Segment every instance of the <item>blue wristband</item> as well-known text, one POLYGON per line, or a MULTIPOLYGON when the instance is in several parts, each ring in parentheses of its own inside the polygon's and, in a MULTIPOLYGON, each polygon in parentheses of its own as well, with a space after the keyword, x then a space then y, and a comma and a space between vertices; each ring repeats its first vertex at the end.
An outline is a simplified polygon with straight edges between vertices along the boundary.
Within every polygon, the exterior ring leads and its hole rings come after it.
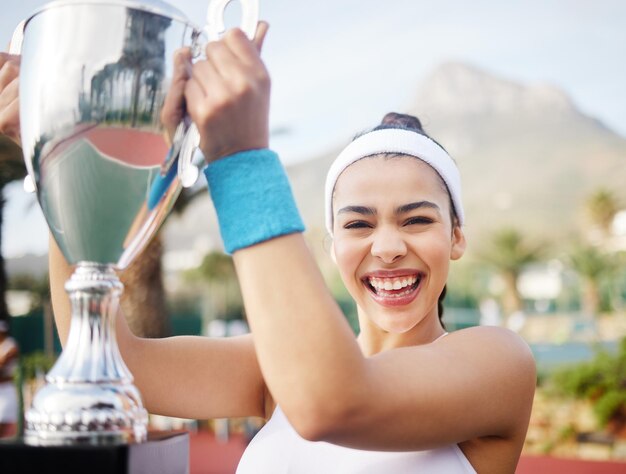
POLYGON ((284 235, 304 231, 304 225, 299 213, 284 169, 276 153, 268 149, 261 149, 240 152, 209 164, 204 171, 217 215, 226 252, 231 254, 237 250, 284 235))

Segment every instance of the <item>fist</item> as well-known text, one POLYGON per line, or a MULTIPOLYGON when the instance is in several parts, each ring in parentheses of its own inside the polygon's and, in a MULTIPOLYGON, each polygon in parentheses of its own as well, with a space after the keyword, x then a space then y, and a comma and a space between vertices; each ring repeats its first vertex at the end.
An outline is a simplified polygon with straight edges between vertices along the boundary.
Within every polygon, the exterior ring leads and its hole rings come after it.
POLYGON ((212 161, 236 152, 269 147, 269 113, 270 79, 266 68, 260 58, 260 50, 267 28, 267 23, 260 23, 254 40, 250 41, 240 29, 229 30, 222 39, 208 44, 206 50, 206 60, 200 61, 193 65, 191 77, 186 84, 184 93, 188 112, 200 132, 200 147, 207 161, 212 161))

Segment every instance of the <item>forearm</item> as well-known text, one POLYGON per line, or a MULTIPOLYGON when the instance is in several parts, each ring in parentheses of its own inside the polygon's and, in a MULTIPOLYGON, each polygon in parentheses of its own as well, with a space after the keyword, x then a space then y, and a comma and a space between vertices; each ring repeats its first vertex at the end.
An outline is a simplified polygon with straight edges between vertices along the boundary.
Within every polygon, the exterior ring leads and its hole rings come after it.
MULTIPOLYGON (((323 416, 332 417, 348 409, 354 393, 360 390, 365 382, 365 360, 350 328, 325 284, 316 264, 301 234, 292 234, 237 251, 234 256, 248 318, 254 337, 259 362, 268 387, 287 415, 292 417, 323 416)), ((300 419, 305 426, 316 420, 300 419)))
MULTIPOLYGON (((116 316, 116 336, 121 355, 135 379, 135 384, 141 393, 146 409, 150 412, 179 417, 200 418, 239 416, 264 416, 263 401, 264 387, 251 338, 212 339, 197 337, 178 337, 162 339, 142 339, 133 335, 122 313, 118 312, 116 316)), ((61 342, 64 346, 69 333, 71 319, 71 305, 63 286, 73 272, 54 241, 50 238, 49 262, 51 291, 54 315, 61 342)))

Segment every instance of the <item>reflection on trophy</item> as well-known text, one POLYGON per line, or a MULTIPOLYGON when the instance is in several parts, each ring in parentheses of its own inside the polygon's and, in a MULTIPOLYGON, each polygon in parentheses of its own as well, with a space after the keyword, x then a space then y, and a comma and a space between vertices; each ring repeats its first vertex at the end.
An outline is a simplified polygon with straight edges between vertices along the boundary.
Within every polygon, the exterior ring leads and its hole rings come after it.
MULTIPOLYGON (((166 143, 160 112, 172 78, 174 52, 185 45, 196 49, 201 33, 180 11, 159 0, 58 0, 43 7, 26 21, 22 49, 20 92, 22 142, 27 169, 52 234, 68 262, 76 268, 66 287, 72 306, 71 326, 67 343, 55 366, 46 376, 47 383, 36 395, 26 417, 26 441, 31 444, 50 445, 83 443, 98 444, 144 441, 147 433, 147 414, 129 371, 121 357, 116 340, 114 323, 122 287, 115 271, 124 269, 139 254, 160 226, 181 190, 176 167, 182 143, 175 141, 171 149, 166 143)), ((215 2, 221 15, 229 0, 215 2)))

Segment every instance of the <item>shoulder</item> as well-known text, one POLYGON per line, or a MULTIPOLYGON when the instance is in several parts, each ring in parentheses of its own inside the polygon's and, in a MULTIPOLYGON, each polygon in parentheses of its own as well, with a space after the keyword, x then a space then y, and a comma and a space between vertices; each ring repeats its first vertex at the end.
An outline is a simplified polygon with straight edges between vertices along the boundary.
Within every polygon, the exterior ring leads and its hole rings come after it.
POLYGON ((505 328, 488 326, 479 326, 453 332, 440 341, 441 350, 463 353, 467 356, 478 361, 487 362, 489 367, 505 367, 519 375, 521 372, 531 376, 534 385, 535 373, 535 361, 529 346, 518 334, 505 328))
POLYGON ((529 417, 536 385, 536 365, 530 347, 519 335, 507 329, 499 327, 480 326, 457 331, 442 339, 439 350, 453 356, 455 360, 465 360, 462 366, 473 371, 484 385, 492 388, 491 394, 497 399, 496 403, 505 403, 510 411, 516 411, 524 419, 529 417))
POLYGON ((498 346, 501 344, 509 348, 514 351, 524 353, 531 355, 530 349, 527 343, 516 333, 506 328, 494 326, 477 326, 452 332, 447 337, 441 340, 453 341, 459 344, 479 344, 489 342, 498 346))

